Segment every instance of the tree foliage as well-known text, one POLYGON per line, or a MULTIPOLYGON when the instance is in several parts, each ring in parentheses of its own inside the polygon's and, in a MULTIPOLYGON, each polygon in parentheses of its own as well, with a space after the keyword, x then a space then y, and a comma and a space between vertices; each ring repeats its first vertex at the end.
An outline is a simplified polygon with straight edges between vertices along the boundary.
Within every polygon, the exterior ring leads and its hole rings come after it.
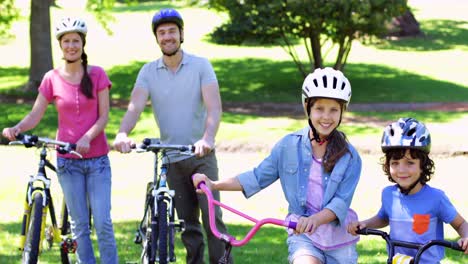
POLYGON ((0 3, 0 37, 4 37, 9 35, 9 32, 12 22, 16 20, 19 16, 19 10, 15 7, 14 2, 15 4, 15 0, 1 0, 0 3))
MULTIPOLYGON (((35 92, 40 83, 43 76, 46 72, 53 68, 52 59, 51 37, 50 26, 50 7, 58 4, 53 0, 31 0, 30 26, 30 42, 31 58, 29 76, 29 80, 22 89, 29 92, 35 92)), ((87 0, 86 9, 93 13, 100 24, 106 29, 108 33, 112 33, 108 27, 108 23, 114 19, 108 11, 114 6, 116 0, 87 0)), ((19 18, 19 12, 14 4, 15 0, 1 0, 0 5, 0 36, 6 35, 13 21, 19 18)))
POLYGON ((213 32, 213 38, 225 43, 240 44, 251 39, 272 43, 279 39, 281 40, 280 44, 291 57, 304 76, 318 67, 324 67, 324 54, 322 50, 326 41, 330 41, 338 47, 333 68, 342 70, 345 65, 354 40, 383 35, 387 31, 386 27, 393 17, 403 14, 408 8, 406 0, 278 0, 274 1, 258 0, 210 0, 208 4, 215 9, 228 12, 231 20, 222 25, 213 32), (306 50, 310 67, 306 68, 299 57, 296 48, 297 41, 302 42, 306 50))

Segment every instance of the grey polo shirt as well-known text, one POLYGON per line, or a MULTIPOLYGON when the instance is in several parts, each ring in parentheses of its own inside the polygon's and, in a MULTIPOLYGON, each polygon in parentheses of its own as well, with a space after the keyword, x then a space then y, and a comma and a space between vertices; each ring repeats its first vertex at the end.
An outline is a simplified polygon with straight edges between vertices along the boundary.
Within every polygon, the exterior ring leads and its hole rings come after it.
MULTIPOLYGON (((163 144, 193 144, 202 137, 205 129, 205 123, 207 112, 203 101, 201 89, 203 86, 217 81, 216 75, 210 62, 205 58, 200 57, 183 52, 183 58, 176 72, 172 72, 164 63, 162 58, 148 63, 143 66, 139 73, 135 84, 135 88, 142 88, 148 91, 151 100, 154 116, 160 131, 160 138, 163 144)), ((185 157, 177 158, 179 161, 185 157)))

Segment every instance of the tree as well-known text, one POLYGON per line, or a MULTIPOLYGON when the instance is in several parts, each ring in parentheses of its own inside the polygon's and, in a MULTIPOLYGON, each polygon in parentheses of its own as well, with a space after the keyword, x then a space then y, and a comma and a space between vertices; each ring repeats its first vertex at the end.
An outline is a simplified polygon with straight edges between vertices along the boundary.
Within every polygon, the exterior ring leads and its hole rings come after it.
POLYGON ((44 74, 49 70, 53 68, 51 43, 50 24, 50 7, 53 3, 53 0, 45 0, 37 1, 31 0, 30 29, 30 49, 31 55, 30 60, 29 79, 27 83, 24 87, 24 91, 36 91, 44 74))
POLYGON ((14 5, 14 1, 16 0, 4 0, 0 1, 0 36, 7 36, 10 28, 11 27, 11 23, 19 17, 19 11, 14 5))
MULTIPOLYGON (((55 0, 31 0, 30 21, 30 45, 31 57, 29 75, 29 79, 23 88, 28 92, 36 92, 44 74, 48 71, 53 68, 51 41, 50 22, 50 6, 57 6, 55 0)), ((113 18, 107 11, 113 7, 115 0, 87 0, 87 9, 93 13, 97 19, 106 30, 110 32, 106 22, 113 18)), ((18 10, 13 6, 14 0, 3 0, 0 4, 0 36, 5 35, 11 24, 14 20, 18 18, 18 10), (2 31, 3 27, 7 30, 2 31)))
POLYGON ((335 69, 343 70, 350 52, 353 40, 357 39, 383 35, 387 31, 386 27, 392 18, 401 15, 408 9, 406 0, 324 0, 278 0, 274 1, 254 0, 209 0, 210 6, 216 9, 228 12, 230 20, 215 31, 213 35, 215 39, 225 38, 231 35, 229 30, 234 30, 236 45, 250 38, 273 42, 279 37, 280 44, 291 57, 301 73, 305 76, 316 68, 324 66, 323 46, 328 41, 338 47, 334 64, 335 69), (298 40, 303 42, 309 61, 309 68, 304 66, 295 46, 298 40))

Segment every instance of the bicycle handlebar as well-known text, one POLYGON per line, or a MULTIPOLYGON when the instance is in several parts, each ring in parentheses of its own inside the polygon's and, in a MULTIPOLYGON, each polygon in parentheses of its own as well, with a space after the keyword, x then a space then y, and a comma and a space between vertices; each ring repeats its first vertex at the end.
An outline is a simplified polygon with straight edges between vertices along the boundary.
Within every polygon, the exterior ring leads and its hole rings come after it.
POLYGON ((181 152, 187 152, 191 153, 194 152, 195 148, 193 145, 187 145, 165 144, 161 144, 160 140, 156 138, 145 138, 139 146, 131 146, 138 151, 143 152, 153 151, 166 150, 177 150, 181 152))
POLYGON ((37 135, 19 134, 15 137, 18 140, 9 142, 9 145, 23 145, 28 148, 34 146, 40 147, 46 145, 53 145, 58 146, 57 151, 62 154, 66 154, 68 153, 73 154, 81 158, 83 158, 81 154, 75 151, 76 149, 76 144, 55 140, 44 137, 38 137, 37 135))
POLYGON ((260 227, 266 224, 270 224, 287 227, 292 229, 296 229, 297 223, 292 221, 286 221, 278 219, 272 218, 266 218, 259 220, 252 217, 239 211, 220 202, 214 199, 211 190, 206 186, 205 182, 200 182, 197 187, 197 189, 201 189, 205 194, 207 198, 208 202, 209 214, 209 220, 210 228, 212 232, 217 238, 222 240, 230 244, 230 245, 239 247, 244 245, 248 243, 253 237, 260 227), (239 240, 233 236, 227 233, 222 233, 217 229, 214 212, 214 207, 215 205, 219 206, 255 223, 255 224, 245 236, 243 239, 239 240))
POLYGON ((408 248, 417 249, 417 252, 414 258, 414 263, 418 263, 420 258, 424 251, 433 246, 437 245, 453 249, 459 251, 464 251, 458 244, 457 242, 444 240, 431 240, 423 244, 422 243, 418 243, 391 239, 388 233, 380 230, 367 228, 360 229, 355 233, 362 235, 372 235, 381 236, 385 240, 387 244, 390 248, 392 257, 393 257, 393 249, 395 246, 408 248))

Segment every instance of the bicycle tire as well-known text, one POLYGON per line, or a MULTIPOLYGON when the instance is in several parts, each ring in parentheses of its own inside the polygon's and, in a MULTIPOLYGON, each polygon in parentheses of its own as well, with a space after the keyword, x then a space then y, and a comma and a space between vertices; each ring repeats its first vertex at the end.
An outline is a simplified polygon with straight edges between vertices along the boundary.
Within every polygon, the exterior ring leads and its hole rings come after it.
POLYGON ((26 241, 22 256, 22 263, 31 264, 37 264, 38 260, 40 248, 41 232, 43 212, 43 200, 44 198, 41 192, 35 192, 32 202, 31 211, 28 228, 26 236, 26 241))
POLYGON ((162 264, 167 264, 168 262, 168 257, 167 259, 168 253, 168 248, 167 244, 168 240, 168 227, 167 210, 167 206, 166 202, 162 199, 158 201, 158 235, 158 251, 159 263, 162 264))
POLYGON ((148 199, 148 204, 146 214, 146 218, 143 222, 141 228, 141 230, 144 234, 142 243, 142 247, 141 260, 142 264, 154 264, 155 262, 155 255, 152 250, 153 248, 153 233, 151 230, 151 220, 154 216, 153 208, 153 204, 154 204, 152 199, 148 199), (153 259, 152 257, 153 254, 153 259))

